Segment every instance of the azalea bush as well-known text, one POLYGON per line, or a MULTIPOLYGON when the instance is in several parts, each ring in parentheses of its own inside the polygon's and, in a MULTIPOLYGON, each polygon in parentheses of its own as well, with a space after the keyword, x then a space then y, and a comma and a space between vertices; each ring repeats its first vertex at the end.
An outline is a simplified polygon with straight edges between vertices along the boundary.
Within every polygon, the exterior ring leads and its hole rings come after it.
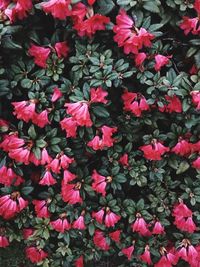
POLYGON ((0 260, 3 266, 88 267, 108 260, 116 266, 195 267, 200 266, 200 119, 200 0, 56 0, 0 0, 0 144, 0 260))

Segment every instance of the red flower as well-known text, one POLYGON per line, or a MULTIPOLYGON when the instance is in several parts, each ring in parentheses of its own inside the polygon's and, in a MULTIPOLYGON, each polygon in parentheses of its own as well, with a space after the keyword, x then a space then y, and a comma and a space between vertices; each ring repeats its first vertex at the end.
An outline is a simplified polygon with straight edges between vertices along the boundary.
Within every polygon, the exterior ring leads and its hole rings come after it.
POLYGON ((53 103, 55 102, 63 96, 63 93, 58 89, 60 88, 55 87, 53 93, 51 100, 53 103))
POLYGON ((125 111, 129 111, 135 115, 135 116, 140 117, 142 113, 142 111, 145 111, 149 109, 149 106, 146 100, 142 95, 135 93, 129 92, 126 90, 125 90, 122 96, 122 98, 124 105, 124 109, 125 111))
POLYGON ((112 147, 115 141, 115 139, 113 139, 112 135, 117 132, 117 128, 115 127, 111 128, 113 127, 109 127, 105 125, 101 128, 102 134, 102 146, 105 147, 112 147))
POLYGON ((110 238, 117 243, 121 242, 120 241, 121 230, 117 230, 111 233, 109 233, 110 238))
POLYGON ((156 71, 160 71, 161 68, 166 65, 169 64, 169 56, 164 56, 159 54, 155 56, 155 62, 156 62, 154 67, 156 71))
POLYGON ((106 177, 103 176, 96 172, 98 171, 94 170, 93 169, 93 173, 92 176, 91 176, 94 182, 92 183, 92 187, 94 191, 95 191, 102 194, 104 196, 106 195, 106 191, 105 188, 106 190, 107 181, 106 177))
POLYGON ((196 13, 200 14, 200 0, 195 0, 194 7, 194 9, 198 12, 196 13))
POLYGON ((67 219, 63 217, 51 222, 50 223, 52 227, 52 228, 61 233, 64 233, 65 231, 70 229, 71 227, 71 226, 67 219))
POLYGON ((140 254, 140 259, 144 262, 148 264, 148 265, 152 265, 151 257, 149 247, 150 246, 146 245, 144 253, 141 255, 140 254))
POLYGON ((182 104, 179 98, 175 95, 172 97, 171 97, 167 95, 166 94, 165 98, 168 103, 169 104, 164 105, 164 107, 159 107, 159 109, 161 112, 165 112, 172 113, 172 112, 181 113, 182 111, 182 104))
POLYGON ((79 101, 80 102, 72 103, 66 103, 65 106, 67 109, 67 113, 70 114, 77 123, 78 125, 83 126, 90 127, 92 126, 92 122, 90 116, 90 114, 88 108, 88 104, 87 102, 79 101))
POLYGON ((128 155, 126 152, 124 155, 120 157, 119 162, 120 163, 124 166, 129 166, 128 159, 128 155))
POLYGON ((3 133, 7 132, 9 129, 10 123, 8 121, 1 119, 0 120, 0 132, 3 133))
POLYGON ((178 155, 182 156, 186 156, 190 154, 191 153, 192 145, 192 144, 185 140, 181 140, 174 146, 176 147, 173 147, 171 151, 178 155))
POLYGON ((20 119, 25 121, 26 122, 27 122, 32 119, 35 114, 35 102, 33 101, 23 101, 19 102, 12 102, 13 107, 14 105, 14 110, 13 114, 17 116, 17 119, 20 119))
POLYGON ((198 26, 198 21, 199 21, 197 17, 195 18, 190 18, 185 16, 183 17, 183 21, 180 25, 180 27, 183 31, 184 29, 184 34, 187 35, 191 32, 193 33, 191 34, 198 35, 200 32, 200 26, 198 26))
POLYGON ((147 228, 147 224, 143 218, 142 217, 138 217, 135 222, 131 225, 133 232, 137 232, 142 235, 145 236, 149 236, 151 235, 149 229, 147 228))
POLYGON ((153 266, 158 267, 172 267, 172 266, 177 264, 177 258, 174 254, 170 253, 165 254, 167 255, 163 255, 159 261, 160 262, 158 262, 153 266))
MULTIPOLYGON (((32 0, 17 0, 16 4, 12 9, 8 8, 5 9, 5 13, 9 18, 11 22, 13 22, 17 19, 23 20, 26 16, 27 18, 27 12, 31 10, 33 5, 32 2, 32 0)), ((5 3, 4 6, 5 7, 6 7, 5 3)), ((1 4, 0 7, 1 9, 1 4)))
POLYGON ((33 234, 35 230, 32 228, 24 228, 23 231, 23 238, 26 240, 33 235, 33 234))
POLYGON ((50 186, 56 184, 57 182, 53 177, 50 171, 47 170, 44 174, 42 178, 39 183, 41 185, 50 186))
POLYGON ((78 123, 71 117, 67 118, 64 118, 61 122, 60 120, 60 124, 63 131, 64 129, 66 132, 66 134, 67 138, 72 137, 76 137, 76 133, 78 125, 78 123))
POLYGON ((131 246, 126 248, 124 248, 122 249, 122 253, 129 259, 127 260, 131 260, 132 255, 134 251, 134 245, 131 246))
POLYGON ((105 104, 109 101, 104 98, 108 96, 108 93, 105 91, 100 87, 96 88, 98 89, 92 88, 90 90, 90 100, 91 98, 90 102, 93 103, 103 103, 105 104))
POLYGON ((92 218, 96 219, 97 222, 101 224, 103 223, 103 219, 105 211, 103 210, 105 209, 102 209, 97 212, 92 212, 92 218))
POLYGON ((85 230, 86 228, 84 221, 84 219, 83 215, 79 216, 73 223, 72 228, 74 229, 85 230))
POLYGON ((79 183, 75 184, 62 184, 62 187, 61 192, 62 198, 64 202, 68 202, 70 204, 82 203, 83 201, 80 195, 80 192, 81 184, 79 183))
POLYGON ((14 193, 10 194, 0 197, 0 214, 3 218, 7 220, 12 218, 17 215, 17 214, 28 206, 28 201, 25 200, 21 197, 19 192, 12 192, 14 193))
POLYGON ((138 29, 134 26, 134 22, 132 20, 126 13, 126 11, 122 10, 120 10, 120 12, 116 19, 117 26, 116 24, 113 29, 113 30, 116 35, 115 35, 113 40, 117 42, 119 47, 124 47, 124 53, 127 54, 131 53, 136 54, 138 54, 139 50, 143 48, 144 47, 150 47, 151 45, 151 40, 155 39, 154 38, 154 35, 153 35, 148 32, 143 28, 138 29))
POLYGON ((95 231, 93 239, 95 245, 101 249, 105 251, 109 250, 110 247, 109 246, 107 242, 103 232, 98 230, 95 230, 95 231))
POLYGON ((25 254, 26 252, 26 257, 33 263, 38 263, 42 261, 46 258, 47 258, 48 254, 49 253, 47 253, 41 249, 39 249, 35 247, 28 247, 27 249, 26 247, 25 254))
POLYGON ((47 66, 47 60, 51 51, 50 48, 46 48, 32 44, 31 45, 31 46, 28 51, 29 55, 34 57, 34 60, 35 64, 43 68, 46 68, 47 66))
POLYGON ((59 42, 55 44, 55 48, 58 58, 67 57, 67 56, 69 52, 69 47, 67 43, 68 42, 63 41, 65 42, 59 42))
POLYGON ((105 221, 106 228, 107 227, 114 227, 117 222, 121 219, 121 216, 117 215, 111 211, 110 210, 106 212, 105 221))
POLYGON ((199 170, 200 168, 200 155, 196 160, 192 162, 192 166, 197 169, 199 170))
POLYGON ((75 262, 75 267, 84 267, 83 256, 80 256, 75 262))
POLYGON ((88 4, 92 6, 96 1, 97 0, 87 0, 88 4))
POLYGON ((76 24, 83 21, 87 13, 87 8, 85 4, 84 6, 84 4, 80 2, 72 6, 72 18, 75 24, 76 24))
POLYGON ((192 101, 194 105, 195 105, 197 110, 200 110, 200 91, 191 91, 191 93, 190 93, 192 97, 192 101))
POLYGON ((32 119, 32 122, 38 126, 38 127, 43 128, 48 124, 50 124, 49 120, 48 119, 48 112, 49 111, 46 110, 42 111, 42 112, 38 114, 39 113, 35 113, 32 119))
POLYGON ((141 67, 141 66, 147 57, 146 53, 142 52, 135 55, 135 64, 137 67, 141 67))
POLYGON ((4 228, 0 228, 0 248, 4 248, 9 246, 9 241, 7 237, 5 235, 5 229, 4 228))
POLYGON ((164 234, 165 233, 164 228, 159 221, 156 221, 154 227, 152 231, 152 234, 164 234))
POLYGON ((61 19, 62 20, 66 19, 67 16, 70 16, 71 13, 69 9, 69 5, 71 1, 69 0, 50 0, 50 1, 42 3, 42 5, 41 5, 44 11, 44 12, 49 13, 55 18, 61 19))
POLYGON ((49 201, 47 200, 48 201, 44 200, 33 200, 32 203, 34 204, 35 208, 35 210, 37 217, 42 218, 49 218, 51 214, 50 213, 48 210, 48 209, 47 205, 49 201))
POLYGON ((152 144, 141 146, 142 147, 138 148, 144 152, 144 156, 146 159, 153 160, 159 160, 163 159, 160 157, 165 153, 169 151, 169 148, 164 146, 159 142, 156 140, 154 140, 152 144))

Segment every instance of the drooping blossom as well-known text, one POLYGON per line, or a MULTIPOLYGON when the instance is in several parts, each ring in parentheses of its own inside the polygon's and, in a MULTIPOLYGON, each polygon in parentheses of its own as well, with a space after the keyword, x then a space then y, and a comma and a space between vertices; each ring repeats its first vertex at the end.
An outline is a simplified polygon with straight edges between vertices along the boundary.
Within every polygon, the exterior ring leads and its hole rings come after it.
POLYGON ((32 122, 38 126, 38 127, 43 128, 47 125, 51 123, 50 122, 48 118, 48 111, 46 110, 44 110, 40 113, 34 113, 34 116, 32 118, 32 122))
POLYGON ((117 15, 116 20, 116 24, 113 29, 114 33, 115 33, 114 40, 116 42, 117 42, 119 47, 123 47, 124 49, 124 53, 127 54, 131 53, 136 54, 138 54, 140 49, 144 47, 149 47, 151 46, 151 42, 154 38, 154 35, 148 32, 146 29, 142 28, 138 29, 134 24, 134 22, 127 14, 125 10, 120 10, 120 13, 117 15))
POLYGON ((40 164, 43 165, 49 164, 52 160, 52 159, 48 153, 47 149, 45 148, 43 148, 41 153, 41 157, 40 164))
POLYGON ((75 267, 84 267, 84 260, 82 255, 77 259, 76 259, 75 263, 75 267))
POLYGON ((81 184, 82 183, 78 182, 75 184, 66 184, 62 183, 61 193, 63 201, 73 205, 74 204, 78 203, 82 203, 83 201, 81 196, 80 195, 81 184))
POLYGON ((39 183, 40 185, 49 186, 53 185, 57 183, 56 179, 53 177, 50 171, 46 170, 39 183))
POLYGON ((32 202, 34 205, 35 210, 37 217, 42 218, 49 218, 51 214, 50 213, 48 210, 48 204, 49 204, 51 200, 47 199, 49 200, 33 200, 32 202))
POLYGON ((36 107, 34 99, 29 101, 13 102, 12 103, 13 107, 14 105, 14 110, 13 114, 16 115, 17 119, 20 119, 26 122, 29 122, 29 120, 32 120, 35 114, 35 107, 36 107))
POLYGON ((163 159, 160 157, 165 154, 165 153, 169 151, 169 148, 164 146, 163 144, 156 140, 153 140, 151 144, 147 145, 145 145, 138 148, 143 151, 144 155, 145 158, 151 160, 159 160, 163 159))
POLYGON ((72 9, 71 16, 75 25, 83 21, 88 11, 87 7, 81 2, 78 3, 72 6, 72 9))
POLYGON ((92 140, 87 143, 88 147, 90 147, 94 150, 97 151, 97 150, 101 150, 105 147, 103 147, 103 142, 102 140, 99 136, 95 136, 92 140))
POLYGON ((67 56, 69 52, 69 47, 66 41, 62 42, 58 42, 55 44, 55 48, 58 58, 67 57, 67 56))
POLYGON ((192 144, 188 142, 188 141, 181 138, 179 138, 179 142, 171 149, 171 151, 178 155, 182 156, 186 156, 190 154, 191 153, 192 145, 192 144))
POLYGON ((120 243, 120 236, 122 231, 120 230, 116 230, 116 231, 109 233, 109 237, 114 241, 117 243, 120 243))
POLYGON ((131 258, 135 248, 134 245, 129 246, 131 247, 124 248, 122 249, 122 253, 129 259, 127 260, 131 260, 131 258))
MULTIPOLYGON (((21 20, 27 17, 28 14, 27 13, 32 9, 33 3, 32 5, 32 0, 17 0, 15 5, 11 8, 9 7, 11 6, 4 5, 4 7, 6 7, 4 11, 5 15, 7 15, 7 16, 11 22, 12 23, 16 21, 17 19, 21 20)), ((1 6, 0 4, 0 8, 1 10, 1 6)))
POLYGON ((78 125, 83 126, 90 127, 92 126, 92 122, 90 116, 88 104, 88 102, 79 101, 75 103, 66 103, 65 106, 67 109, 67 113, 72 116, 72 118, 76 121, 78 125))
POLYGON ((1 229, 0 227, 0 248, 4 248, 9 246, 9 244, 10 244, 8 239, 5 234, 6 234, 6 229, 2 227, 1 229))
POLYGON ((64 175, 62 183, 65 184, 66 184, 72 181, 76 178, 76 175, 67 170, 65 170, 64 173, 64 175))
POLYGON ((109 244, 108 244, 103 232, 99 230, 95 230, 94 236, 93 239, 95 245, 99 248, 105 251, 109 250, 110 247, 109 244))
POLYGON ((44 12, 49 13, 55 18, 62 20, 66 19, 66 17, 71 15, 70 8, 69 10, 69 5, 71 1, 69 0, 48 0, 50 1, 44 2, 41 5, 44 12))
POLYGON ((38 263, 42 261, 46 258, 48 257, 48 253, 43 250, 36 247, 28 247, 25 249, 26 257, 33 263, 38 263))
POLYGON ((200 32, 200 26, 198 26, 198 17, 192 18, 186 17, 188 16, 183 16, 183 20, 180 25, 180 27, 184 32, 185 35, 187 35, 191 32, 194 35, 198 35, 200 32))
POLYGON ((142 216, 138 214, 136 219, 134 223, 131 226, 133 232, 138 232, 140 235, 145 236, 150 236, 151 234, 148 228, 148 226, 144 219, 141 217, 142 216))
POLYGON ((167 267, 171 267, 177 264, 178 260, 178 259, 177 255, 173 254, 172 252, 168 252, 163 246, 160 250, 160 252, 162 256, 158 262, 153 266, 157 267, 161 267, 165 266, 167 267))
POLYGON ((63 153, 60 157, 60 167, 65 170, 66 169, 68 168, 70 164, 74 162, 74 158, 71 158, 64 154, 63 153))
POLYGON ((50 222, 51 225, 53 229, 57 231, 58 232, 63 233, 71 228, 71 226, 67 219, 65 214, 62 214, 59 219, 50 222))
POLYGON ((47 66, 47 60, 49 57, 51 50, 50 48, 46 48, 32 44, 31 45, 28 51, 28 52, 30 56, 34 57, 34 60, 35 64, 42 68, 46 68, 47 66))
POLYGON ((129 92, 126 90, 125 90, 122 96, 122 98, 124 105, 124 110, 130 112, 136 116, 139 117, 141 116, 143 111, 145 111, 149 110, 149 106, 144 96, 141 95, 136 93, 130 92, 129 92))
POLYGON ((105 219, 105 223, 106 227, 114 227, 117 222, 121 219, 121 216, 120 216, 109 210, 107 210, 106 213, 105 219))
POLYGON ((124 154, 120 157, 119 162, 120 163, 124 166, 129 166, 128 158, 128 154, 126 153, 124 154))
POLYGON ((66 131, 66 134, 67 138, 71 137, 75 138, 73 137, 76 137, 77 133, 76 131, 77 131, 78 124, 75 119, 71 118, 73 117, 67 117, 69 118, 64 118, 61 122, 60 120, 61 129, 66 131))
POLYGON ((165 232, 164 228, 160 222, 161 221, 156 221, 153 228, 152 233, 153 234, 157 235, 160 234, 164 234, 165 232))
POLYGON ((165 94, 165 99, 167 102, 167 104, 163 104, 165 105, 163 107, 159 107, 159 111, 163 112, 172 113, 172 112, 181 113, 182 111, 182 103, 180 99, 175 95, 173 97, 166 95, 165 94))
POLYGON ((25 143, 24 139, 20 138, 19 138, 17 134, 11 134, 9 135, 5 135, 1 143, 0 144, 0 148, 2 148, 5 152, 9 152, 10 150, 17 149, 25 145, 25 143))
POLYGON ((142 69, 143 71, 142 66, 144 62, 147 57, 146 53, 142 52, 141 52, 137 54, 136 54, 134 59, 135 61, 136 68, 137 67, 141 68, 140 69, 141 71, 142 69))
POLYGON ((190 93, 192 97, 192 101, 194 105, 195 105, 197 110, 200 110, 200 91, 191 91, 191 93, 190 93))
POLYGON ((84 216, 82 215, 80 216, 73 222, 72 227, 74 229, 85 230, 86 228, 84 220, 84 216))
POLYGON ((103 222, 103 220, 105 212, 103 208, 98 211, 96 212, 93 211, 92 214, 92 218, 94 218, 98 223, 102 224, 103 222))
POLYGON ((95 88, 91 88, 90 91, 90 102, 93 103, 100 103, 107 104, 108 101, 109 100, 105 99, 108 95, 109 94, 100 87, 96 88, 95 90, 95 88))
POLYGON ((29 149, 23 147, 19 148, 10 150, 8 154, 10 158, 11 158, 18 162, 25 163, 23 164, 28 165, 30 162, 30 149, 29 149))
POLYGON ((140 259, 144 262, 148 264, 148 265, 152 265, 151 255, 150 252, 149 245, 147 245, 146 244, 144 253, 140 255, 140 259))
MULTIPOLYGON (((192 263, 194 263, 198 256, 198 252, 197 250, 191 243, 188 239, 183 239, 181 243, 181 247, 180 248, 177 252, 176 254, 178 258, 179 258, 187 262, 192 265, 192 263)), ((195 266, 196 267, 199 265, 195 266)))
POLYGON ((105 196, 106 194, 106 187, 107 183, 111 182, 112 180, 113 179, 109 177, 105 177, 101 175, 95 170, 93 170, 93 173, 91 177, 93 180, 92 186, 93 190, 97 192, 102 194, 102 196, 105 196))
POLYGON ((200 170, 200 155, 197 159, 192 162, 192 166, 197 169, 200 170))
POLYGON ((18 191, 17 191, 10 194, 0 197, 0 215, 6 220, 8 220, 14 217, 15 216, 28 206, 28 201, 27 201, 23 199, 18 191))
POLYGON ((61 169, 60 162, 59 158, 57 157, 55 158, 48 164, 48 168, 50 168, 51 169, 53 173, 58 174, 59 174, 61 169))
POLYGON ((25 239, 26 240, 33 235, 35 230, 32 228, 24 228, 22 232, 24 240, 25 239))
POLYGON ((23 183, 24 181, 24 179, 20 176, 15 173, 11 167, 7 168, 7 167, 3 165, 0 169, 0 184, 2 184, 6 186, 10 186, 13 185, 17 186, 23 183))
POLYGON ((169 64, 169 58, 171 57, 167 56, 164 56, 159 54, 155 56, 155 65, 154 67, 156 71, 160 71, 161 68, 166 65, 169 64))
POLYGON ((53 91, 53 94, 51 100, 53 103, 55 102, 63 96, 63 94, 60 90, 59 88, 55 87, 53 91))

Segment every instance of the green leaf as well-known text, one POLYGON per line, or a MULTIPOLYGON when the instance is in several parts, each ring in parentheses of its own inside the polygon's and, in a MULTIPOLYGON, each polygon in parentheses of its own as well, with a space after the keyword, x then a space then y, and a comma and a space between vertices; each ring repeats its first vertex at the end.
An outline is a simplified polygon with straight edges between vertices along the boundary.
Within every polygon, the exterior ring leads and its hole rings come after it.
POLYGON ((110 115, 108 111, 102 106, 94 106, 96 107, 92 107, 92 110, 94 114, 98 117, 104 118, 108 118, 110 115))
POLYGON ((28 130, 28 135, 32 138, 30 139, 34 139, 32 140, 36 139, 37 136, 34 125, 31 125, 28 130))
POLYGON ((184 162, 181 162, 176 172, 176 174, 180 174, 185 172, 186 171, 187 171, 190 166, 188 162, 186 161, 182 161, 184 162))

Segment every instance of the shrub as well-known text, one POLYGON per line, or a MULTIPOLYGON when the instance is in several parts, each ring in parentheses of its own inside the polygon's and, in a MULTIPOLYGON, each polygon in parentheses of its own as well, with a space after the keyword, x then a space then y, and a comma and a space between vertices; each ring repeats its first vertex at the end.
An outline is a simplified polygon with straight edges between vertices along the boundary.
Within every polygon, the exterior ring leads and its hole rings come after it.
POLYGON ((200 236, 199 232, 200 214, 200 160, 199 121, 200 99, 200 38, 200 1, 168 0, 83 0, 50 0, 46 1, 22 0, 0 0, 0 58, 1 62, 0 75, 0 94, 2 98, 0 105, 1 121, 0 158, 0 245, 2 255, 19 244, 29 262, 25 266, 61 267, 73 266, 77 267, 90 266, 94 263, 108 258, 117 262, 117 266, 145 266, 152 265, 156 267, 185 266, 200 267, 200 236))

